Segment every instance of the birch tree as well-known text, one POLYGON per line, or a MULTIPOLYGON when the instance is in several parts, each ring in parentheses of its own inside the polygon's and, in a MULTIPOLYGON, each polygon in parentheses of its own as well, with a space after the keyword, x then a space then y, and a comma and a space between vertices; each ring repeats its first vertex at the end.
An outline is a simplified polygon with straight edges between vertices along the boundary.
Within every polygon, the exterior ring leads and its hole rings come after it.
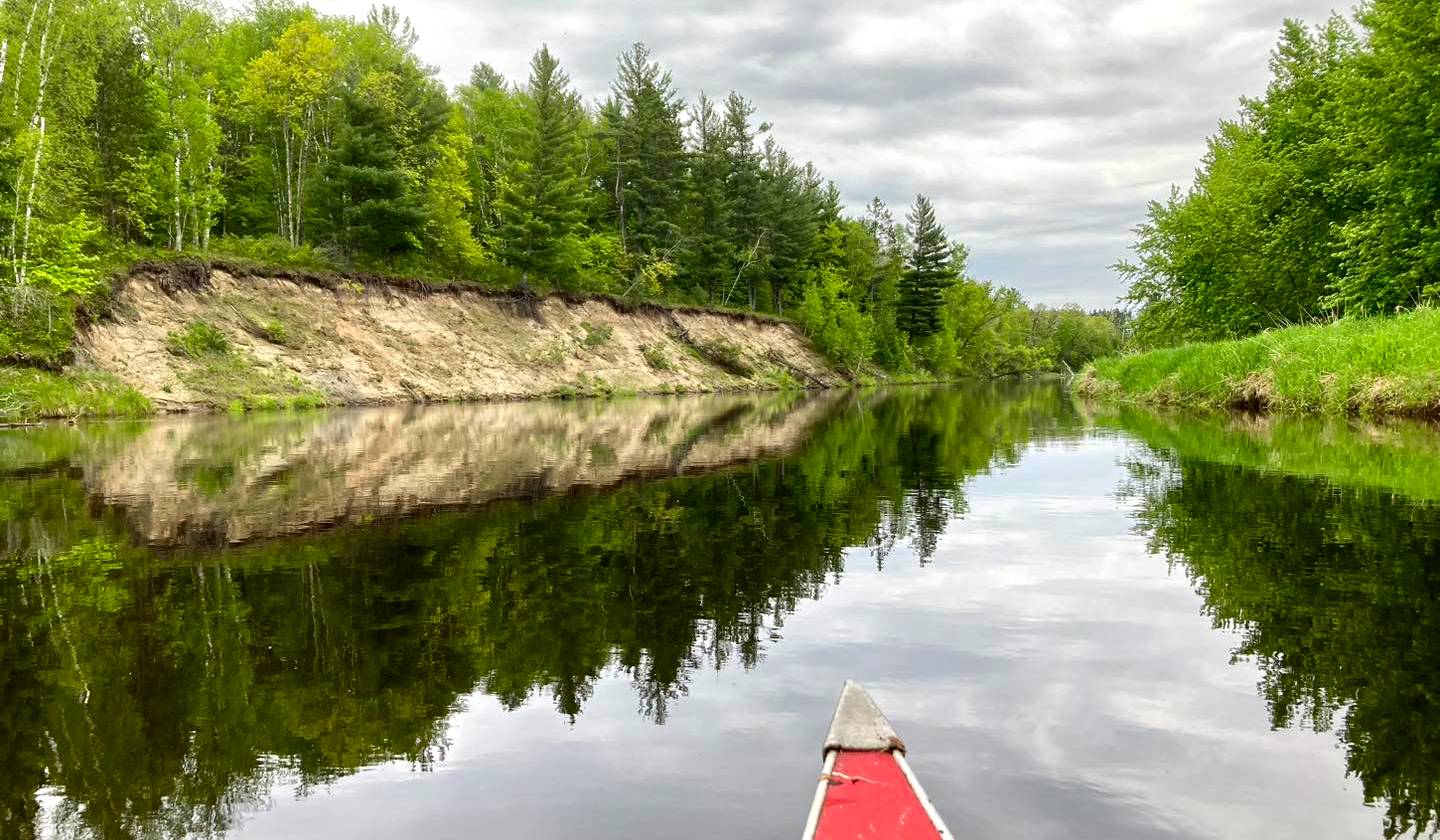
POLYGON ((242 101, 261 125, 271 125, 273 161, 280 181, 277 199, 277 224, 281 233, 293 247, 304 242, 304 219, 307 179, 315 163, 317 147, 317 125, 322 106, 332 97, 339 66, 337 44, 312 17, 298 19, 286 29, 274 46, 252 61, 246 71, 241 94, 242 101))

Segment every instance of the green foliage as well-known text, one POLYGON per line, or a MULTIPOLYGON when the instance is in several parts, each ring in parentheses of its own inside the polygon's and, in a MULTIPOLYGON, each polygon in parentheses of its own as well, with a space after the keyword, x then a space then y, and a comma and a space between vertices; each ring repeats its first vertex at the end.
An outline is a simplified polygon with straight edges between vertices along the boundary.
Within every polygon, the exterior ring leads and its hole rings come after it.
POLYGON ((297 409, 309 409, 322 407, 332 402, 328 396, 308 386, 289 370, 264 365, 243 352, 231 349, 223 351, 208 350, 198 355, 187 355, 187 361, 176 371, 180 379, 206 406, 234 411, 297 409))
POLYGON ((335 150, 327 160, 316 203, 325 222, 322 228, 348 260, 357 255, 385 260, 421 246, 416 233, 426 218, 419 200, 412 194, 395 140, 396 78, 393 74, 371 74, 345 97, 346 119, 337 138, 335 150))
POLYGON ((56 296, 68 296, 74 299, 86 299, 101 290, 102 282, 98 269, 99 259, 93 251, 101 231, 97 223, 85 216, 77 216, 60 222, 36 225, 32 241, 34 255, 28 269, 28 281, 48 290, 56 296))
POLYGON ((614 168, 617 226, 627 249, 649 254, 662 252, 674 244, 678 236, 684 177, 685 154, 681 124, 683 105, 674 88, 670 73, 654 60, 644 43, 637 43, 619 57, 616 78, 612 85, 614 107, 605 129, 611 134, 616 162, 614 168))
POLYGON ((602 324, 595 324, 585 321, 580 324, 585 334, 581 342, 583 346, 589 349, 593 349, 603 346, 609 342, 613 335, 613 329, 610 325, 602 324))
POLYGON ((547 47, 543 47, 532 57, 530 78, 525 94, 526 112, 517 135, 509 140, 515 149, 501 172, 496 202, 501 258, 520 273, 521 285, 527 285, 533 275, 568 289, 575 289, 579 268, 587 256, 579 241, 585 190, 583 174, 583 113, 579 96, 570 89, 569 79, 547 47))
POLYGON ((0 362, 57 367, 69 357, 75 334, 75 313, 73 298, 52 293, 47 289, 30 286, 19 287, 0 285, 0 362))
MULTIPOLYGON (((13 201, 0 202, 0 295, 17 316, 0 326, 0 359, 56 366, 71 354, 73 311, 105 299, 104 272, 182 254, 222 259, 240 273, 307 269, 531 287, 786 314, 798 308, 823 351, 856 373, 869 366, 912 372, 919 340, 941 329, 940 292, 963 272, 964 249, 948 240, 927 201, 907 233, 876 200, 859 220, 843 217, 839 191, 813 164, 792 158, 742 95, 684 102, 668 69, 643 43, 620 55, 608 99, 589 105, 546 45, 535 52, 525 83, 513 84, 483 62, 452 92, 416 52, 417 34, 396 9, 382 5, 361 19, 324 15, 305 5, 264 2, 232 10, 189 0, 66 2, 15 7, 1 22, 8 33, 0 138, 0 184, 13 201)), ((929 354, 934 364, 957 373, 973 372, 966 360, 929 354)))
POLYGON ((33 369, 0 367, 0 423, 28 422, 48 418, 115 417, 137 417, 150 413, 151 406, 148 400, 132 388, 109 375, 75 369, 62 374, 33 369))
POLYGON ((745 359, 740 346, 726 338, 719 336, 698 342, 697 348, 702 357, 725 370, 737 376, 747 377, 753 374, 753 369, 745 359))
POLYGON ((1412 414, 1434 416, 1440 401, 1440 379, 1435 372, 1435 348, 1440 345, 1440 310, 1426 308, 1391 318, 1353 318, 1326 325, 1293 327, 1227 342, 1197 343, 1096 361, 1085 373, 1081 388, 1092 395, 1127 400, 1189 406, 1266 408, 1282 411, 1340 414, 1412 414))
POLYGON ((936 219, 933 206, 925 195, 917 195, 915 203, 908 217, 911 247, 901 282, 897 318, 902 330, 912 337, 931 336, 940 330, 942 303, 945 291, 957 280, 963 268, 963 258, 957 261, 951 244, 943 228, 936 219))
POLYGON ((223 355, 229 352, 230 344, 223 332, 202 319, 189 322, 182 331, 168 333, 166 337, 166 348, 174 355, 194 360, 202 359, 208 356, 223 355))
POLYGON ((797 324, 810 336, 816 347, 826 356, 852 373, 861 370, 870 360, 874 351, 872 341, 874 326, 868 314, 861 311, 858 305, 845 296, 845 284, 838 272, 830 269, 821 269, 807 285, 801 304, 794 314, 797 324))
POLYGON ((277 320, 271 320, 262 325, 261 329, 263 337, 268 341, 276 345, 285 346, 289 344, 290 340, 289 332, 283 323, 277 320))
POLYGON ((570 342, 562 337, 550 341, 528 356, 535 363, 550 366, 558 366, 571 356, 571 349, 570 342))
POLYGON ((213 239, 205 253, 215 257, 232 260, 259 270, 294 269, 307 269, 319 271, 338 270, 339 264, 312 245, 293 246, 282 237, 270 235, 266 236, 224 236, 213 239))
POLYGON ((1426 302, 1440 266, 1440 166, 1434 151, 1434 114, 1440 105, 1440 72, 1435 57, 1435 4, 1429 0, 1382 0, 1362 7, 1356 18, 1360 32, 1338 16, 1312 30, 1288 20, 1271 59, 1272 81, 1263 99, 1246 100, 1240 120, 1222 122, 1189 189, 1151 205, 1147 222, 1137 229, 1136 259, 1116 266, 1130 284, 1129 301, 1142 307, 1134 334, 1140 347, 1245 336, 1268 328, 1344 316, 1389 314, 1426 302))
POLYGON ((668 355, 661 346, 654 344, 648 344, 640 346, 640 351, 648 366, 658 371, 671 371, 675 369, 674 364, 668 355))

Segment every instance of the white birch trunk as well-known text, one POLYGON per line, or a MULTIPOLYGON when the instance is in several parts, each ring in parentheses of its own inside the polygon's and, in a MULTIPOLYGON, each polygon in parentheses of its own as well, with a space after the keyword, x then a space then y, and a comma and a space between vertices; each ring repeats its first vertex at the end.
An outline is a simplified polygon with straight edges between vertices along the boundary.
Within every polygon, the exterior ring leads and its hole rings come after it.
POLYGON ((28 250, 33 212, 35 188, 40 174, 45 135, 46 122, 43 114, 39 120, 39 132, 24 212, 24 226, 20 257, 17 262, 17 282, 23 285, 27 282, 28 250))
POLYGON ((293 183, 294 164, 293 135, 288 117, 283 118, 282 128, 285 157, 284 175, 285 179, 285 220, 286 234, 292 246, 299 244, 296 240, 295 211, 295 191, 293 183))
POLYGON ((181 207, 181 155, 180 146, 177 139, 173 159, 173 217, 172 246, 174 250, 179 251, 183 249, 183 225, 181 207))
MULTIPOLYGON (((50 0, 40 42, 38 59, 40 74, 36 100, 31 120, 31 127, 39 130, 24 210, 24 225, 19 257, 15 271, 17 282, 22 285, 27 282, 28 254, 36 186, 40 177, 46 131, 46 122, 43 111, 51 60, 54 56, 47 56, 48 35, 53 16, 53 0, 50 0)), ((12 221, 12 254, 13 250, 14 233, 12 221)), ((63 25, 58 36, 63 38, 63 25)))
POLYGON ((36 14, 41 0, 35 0, 28 18, 24 34, 17 57, 17 70, 15 76, 15 81, 12 108, 12 116, 17 115, 20 102, 20 87, 24 72, 24 65, 25 55, 36 14))

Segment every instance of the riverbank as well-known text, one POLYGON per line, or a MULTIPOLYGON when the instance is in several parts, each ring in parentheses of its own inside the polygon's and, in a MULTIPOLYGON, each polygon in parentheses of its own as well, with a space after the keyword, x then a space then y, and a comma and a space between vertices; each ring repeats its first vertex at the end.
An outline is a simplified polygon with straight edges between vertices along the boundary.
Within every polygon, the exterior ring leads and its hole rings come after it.
POLYGON ((72 365, 57 373, 25 368, 0 368, 0 422, 21 422, 49 417, 132 416, 157 412, 299 408, 339 405, 766 390, 833 387, 847 382, 790 322, 758 315, 569 295, 534 296, 469 287, 306 272, 251 273, 235 266, 178 263, 141 266, 118 281, 103 313, 90 318, 77 334, 72 365))
POLYGON ((1336 415, 1440 417, 1440 310, 1426 308, 1389 318, 1349 319, 1325 325, 1303 326, 1274 330, 1236 341, 1194 343, 1137 354, 1099 359, 1086 367, 1078 380, 1079 393, 1096 399, 1195 408, 1220 408, 1336 415))

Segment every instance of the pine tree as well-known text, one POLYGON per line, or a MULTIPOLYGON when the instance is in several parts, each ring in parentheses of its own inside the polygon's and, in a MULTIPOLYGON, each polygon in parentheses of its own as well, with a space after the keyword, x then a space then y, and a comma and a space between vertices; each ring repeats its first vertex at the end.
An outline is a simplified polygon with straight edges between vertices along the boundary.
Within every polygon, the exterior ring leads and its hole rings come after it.
POLYGON ((509 161, 502 180, 497 208, 500 221, 501 257, 505 263, 520 271, 522 285, 528 285, 532 272, 564 284, 575 275, 578 256, 575 237, 581 230, 587 191, 582 169, 582 135, 583 115, 578 95, 570 89, 570 80, 548 48, 543 46, 532 58, 527 94, 528 119, 515 144, 515 154, 509 161))
POLYGON ((743 286, 750 309, 756 308, 756 282, 763 270, 768 242, 762 216, 761 166, 756 146, 757 134, 768 131, 769 125, 761 124, 757 130, 750 122, 755 112, 752 103, 732 91, 725 102, 724 126, 728 171, 725 185, 726 203, 729 213, 728 228, 736 264, 721 303, 728 303, 736 288, 743 286))
POLYGON ((97 213, 103 219, 107 234, 122 242, 144 241, 148 234, 148 219, 155 203, 155 195, 146 177, 145 164, 157 156, 164 139, 159 127, 161 120, 151 90, 153 71, 145 59, 144 46, 135 34, 118 26, 102 34, 96 71, 96 98, 89 122, 94 132, 96 173, 92 182, 97 213))
POLYGON ((729 165, 723 120, 713 101, 702 93, 690 116, 690 159, 685 239, 685 273, 700 297, 712 302, 724 293, 734 257, 729 226, 730 210, 726 188, 729 165))
POLYGON ((767 259, 764 265, 764 277, 769 286, 771 311, 782 313, 788 297, 799 292, 801 274, 808 268, 815 255, 820 213, 820 185, 813 166, 799 167, 772 138, 767 138, 764 151, 761 214, 768 237, 767 259))
POLYGON ((909 234, 912 246, 901 281, 897 318, 902 329, 912 337, 927 337, 940 329, 940 314, 943 291, 956 280, 957 274, 953 261, 953 249, 943 228, 936 219, 933 206, 927 197, 919 194, 911 211, 907 216, 909 234))
POLYGON ((619 58, 618 76, 612 88, 622 113, 614 129, 618 153, 619 203, 622 209, 620 224, 626 250, 647 254, 675 244, 684 186, 685 156, 680 118, 684 106, 674 89, 670 74, 651 58, 648 48, 642 43, 637 43, 619 58))
POLYGON ((327 161, 317 202, 321 217, 325 220, 330 238, 348 259, 358 255, 387 258, 413 248, 425 217, 419 202, 409 194, 408 183, 395 148, 393 127, 383 104, 368 94, 363 83, 359 90, 347 92, 344 98, 346 121, 338 133, 334 151, 327 161))

